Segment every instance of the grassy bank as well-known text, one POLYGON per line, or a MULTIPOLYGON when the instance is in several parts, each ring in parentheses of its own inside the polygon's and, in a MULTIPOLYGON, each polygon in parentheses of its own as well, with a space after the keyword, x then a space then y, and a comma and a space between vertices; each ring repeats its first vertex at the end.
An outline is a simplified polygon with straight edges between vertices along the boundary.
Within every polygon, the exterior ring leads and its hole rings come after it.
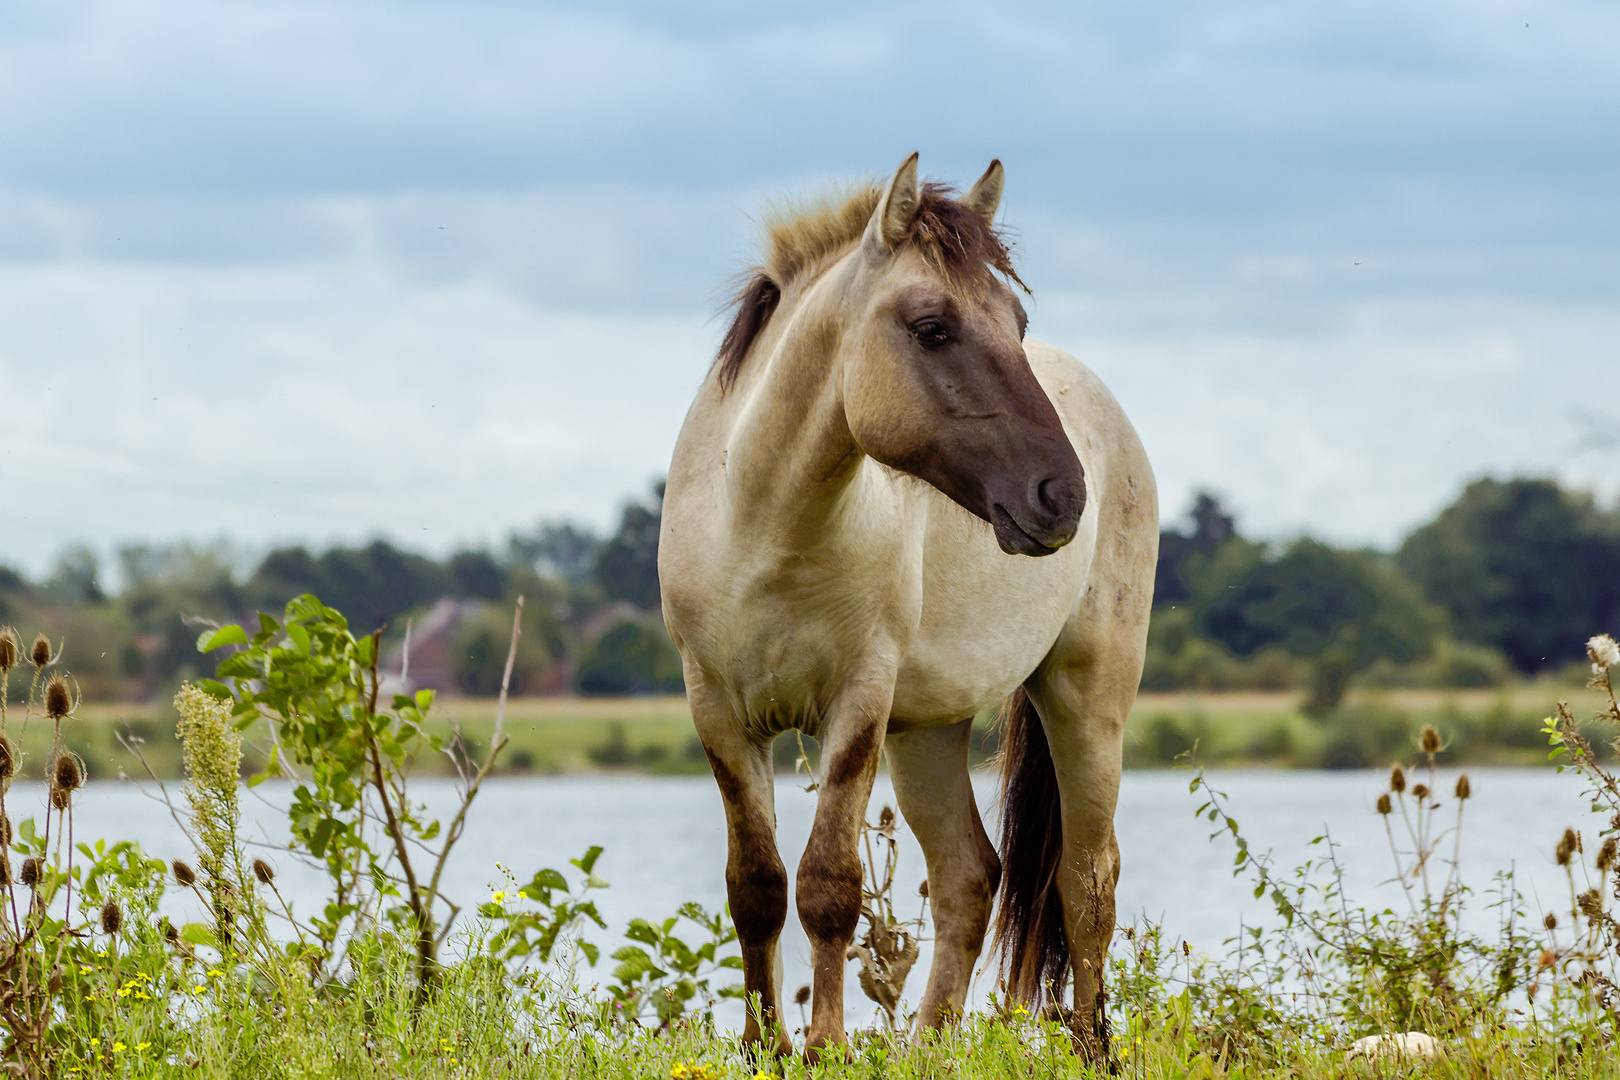
MULTIPOLYGON (((1439 760, 1456 764, 1534 765, 1547 759, 1541 724, 1553 700, 1568 699, 1581 716, 1599 707, 1594 691, 1546 682, 1527 682, 1500 690, 1400 690, 1356 694, 1336 715, 1323 722, 1306 717, 1298 708, 1300 695, 1288 692, 1146 693, 1139 696, 1126 732, 1126 764, 1133 768, 1164 767, 1197 744, 1200 759, 1214 765, 1297 768, 1381 766, 1411 755, 1415 734, 1425 723, 1435 725, 1449 741, 1439 760)), ((501 773, 546 775, 599 770, 628 770, 659 774, 706 774, 708 765, 695 739, 684 697, 520 698, 508 702, 506 728, 511 741, 499 765, 501 773)), ((168 779, 181 774, 172 706, 87 702, 66 735, 95 778, 145 774, 140 760, 124 743, 133 742, 157 774, 168 779)), ((440 697, 428 717, 431 731, 447 735, 459 731, 474 752, 486 746, 494 725, 495 701, 490 699, 440 697)), ((982 760, 995 751, 994 716, 988 714, 978 719, 974 753, 982 760)), ((44 725, 33 725, 20 738, 24 753, 40 761, 50 737, 44 725)), ((778 765, 791 769, 798 744, 785 736, 777 744, 778 765)), ((425 759, 416 766, 423 775, 448 772, 446 762, 425 759)), ((253 769, 263 765, 262 750, 250 737, 246 761, 253 769)))

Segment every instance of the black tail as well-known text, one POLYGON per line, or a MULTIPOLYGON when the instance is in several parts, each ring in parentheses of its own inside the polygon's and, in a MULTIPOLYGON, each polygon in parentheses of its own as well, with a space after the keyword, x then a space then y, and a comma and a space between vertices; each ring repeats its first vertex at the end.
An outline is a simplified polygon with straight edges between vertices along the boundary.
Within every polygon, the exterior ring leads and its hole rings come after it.
POLYGON ((1064 910, 1056 880, 1063 849, 1059 789, 1048 743, 1038 715, 1024 688, 1011 695, 1004 710, 1000 748, 1002 804, 1000 895, 994 941, 1001 955, 1004 983, 1009 999, 1027 1004, 1033 1013, 1049 1004, 1059 1005, 1071 971, 1064 910))

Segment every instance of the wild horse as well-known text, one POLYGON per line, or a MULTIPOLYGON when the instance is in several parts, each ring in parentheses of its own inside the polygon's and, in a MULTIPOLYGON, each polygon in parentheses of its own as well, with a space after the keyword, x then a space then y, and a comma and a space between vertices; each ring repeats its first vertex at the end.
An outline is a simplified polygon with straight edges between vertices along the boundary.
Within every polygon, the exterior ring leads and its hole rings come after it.
POLYGON ((820 740, 823 773, 812 834, 797 873, 796 905, 812 946, 814 994, 807 1052, 845 1041, 842 979, 862 899, 857 839, 882 750, 886 752, 901 811, 926 853, 936 946, 919 1022, 938 1025, 961 1012, 999 885, 997 932, 1007 993, 1034 1008, 1053 1008, 1072 975, 1075 1038, 1096 1054, 1103 1037, 1102 965, 1112 932, 1119 857, 1113 830, 1125 722, 1140 680, 1157 548, 1157 497, 1152 472, 1131 423, 1096 376, 1061 350, 1025 338, 1026 314, 1012 286, 1020 282, 994 221, 1004 180, 999 161, 964 195, 918 180, 914 153, 884 186, 859 188, 828 204, 768 220, 762 263, 738 292, 735 317, 681 430, 669 474, 658 554, 665 618, 682 660, 693 718, 724 800, 729 842, 726 884, 743 955, 746 990, 759 1001, 744 1036, 792 1051, 781 1018, 777 947, 787 908, 787 877, 775 843, 771 739, 794 727, 820 740), (999 859, 976 810, 967 767, 972 716, 1007 701, 1003 746, 1003 825, 999 859))

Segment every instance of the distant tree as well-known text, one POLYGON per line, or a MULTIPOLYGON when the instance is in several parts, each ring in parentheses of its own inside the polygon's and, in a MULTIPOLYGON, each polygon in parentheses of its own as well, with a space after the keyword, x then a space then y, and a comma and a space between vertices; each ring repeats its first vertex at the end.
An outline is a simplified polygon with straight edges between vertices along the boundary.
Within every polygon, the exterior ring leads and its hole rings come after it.
POLYGON ((380 539, 362 548, 333 548, 317 558, 301 547, 278 549, 269 553, 246 584, 247 595, 254 609, 275 611, 299 593, 312 592, 331 607, 344 612, 356 633, 366 633, 386 625, 402 613, 455 591, 452 577, 446 566, 422 556, 401 551, 380 539))
POLYGON ((557 578, 571 585, 580 585, 590 580, 595 573, 597 556, 604 542, 591 529, 569 522, 542 522, 532 533, 512 533, 508 541, 509 560, 547 578, 557 578))
POLYGON ((1341 550, 1305 537, 1274 558, 1249 546, 1227 545, 1199 571, 1193 583, 1201 631, 1235 653, 1246 656, 1273 645, 1312 662, 1312 684, 1305 708, 1314 715, 1323 715, 1340 705, 1351 678, 1381 657, 1404 663, 1429 655, 1444 624, 1444 614, 1424 600, 1414 585, 1403 577, 1388 558, 1369 551, 1341 550))
POLYGON ((1154 605, 1182 603, 1190 599, 1191 593, 1181 576, 1181 568, 1189 557, 1196 554, 1207 556, 1229 539, 1236 537, 1235 517, 1222 506, 1217 497, 1201 490, 1195 496, 1194 504, 1187 516, 1193 528, 1187 532, 1172 528, 1161 530, 1159 552, 1155 578, 1154 605))
POLYGON ((585 650, 576 673, 576 688, 583 695, 613 695, 681 692, 683 684, 680 658, 663 627, 651 621, 627 620, 612 627, 585 650))
POLYGON ((1429 600, 1446 609, 1459 639, 1499 648, 1524 673, 1564 665, 1582 658, 1584 641, 1594 633, 1620 631, 1620 514, 1599 512, 1590 495, 1566 491, 1553 481, 1540 479, 1478 480, 1468 485, 1459 498, 1430 523, 1414 531, 1401 546, 1396 561, 1429 600))
POLYGON ((22 604, 34 592, 31 583, 19 572, 5 565, 0 565, 0 620, 11 620, 16 618, 22 604))
POLYGON ((450 557, 448 569, 457 593, 462 596, 495 600, 502 598, 505 592, 504 576, 500 567, 486 551, 461 551, 450 557))
POLYGON ((82 545, 67 548, 58 557, 46 585, 46 592, 56 599, 71 604, 99 604, 108 599, 100 580, 99 558, 91 548, 82 545))
POLYGON ((618 530, 601 548, 596 561, 596 574, 609 598, 625 600, 644 609, 656 608, 660 602, 657 562, 658 541, 665 484, 660 480, 653 486, 652 497, 646 505, 631 502, 624 508, 618 530))

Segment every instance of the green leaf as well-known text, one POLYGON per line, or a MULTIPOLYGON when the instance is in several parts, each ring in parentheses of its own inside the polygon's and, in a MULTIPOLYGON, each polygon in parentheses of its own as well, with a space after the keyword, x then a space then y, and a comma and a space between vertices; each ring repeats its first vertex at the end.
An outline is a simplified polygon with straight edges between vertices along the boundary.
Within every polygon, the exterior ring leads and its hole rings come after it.
POLYGON ((591 874, 594 866, 604 849, 600 846, 592 846, 581 858, 570 860, 572 864, 587 874, 591 874))
POLYGON ((580 948, 587 958, 592 967, 597 963, 600 952, 599 948, 590 942, 580 941, 580 948))
POLYGON ((197 645, 198 651, 205 653, 227 645, 246 645, 250 642, 244 628, 237 624, 228 624, 211 631, 204 631, 199 637, 197 645))
POLYGON ((181 939, 191 944, 218 948, 217 941, 213 928, 204 923, 186 923, 179 933, 181 939))

